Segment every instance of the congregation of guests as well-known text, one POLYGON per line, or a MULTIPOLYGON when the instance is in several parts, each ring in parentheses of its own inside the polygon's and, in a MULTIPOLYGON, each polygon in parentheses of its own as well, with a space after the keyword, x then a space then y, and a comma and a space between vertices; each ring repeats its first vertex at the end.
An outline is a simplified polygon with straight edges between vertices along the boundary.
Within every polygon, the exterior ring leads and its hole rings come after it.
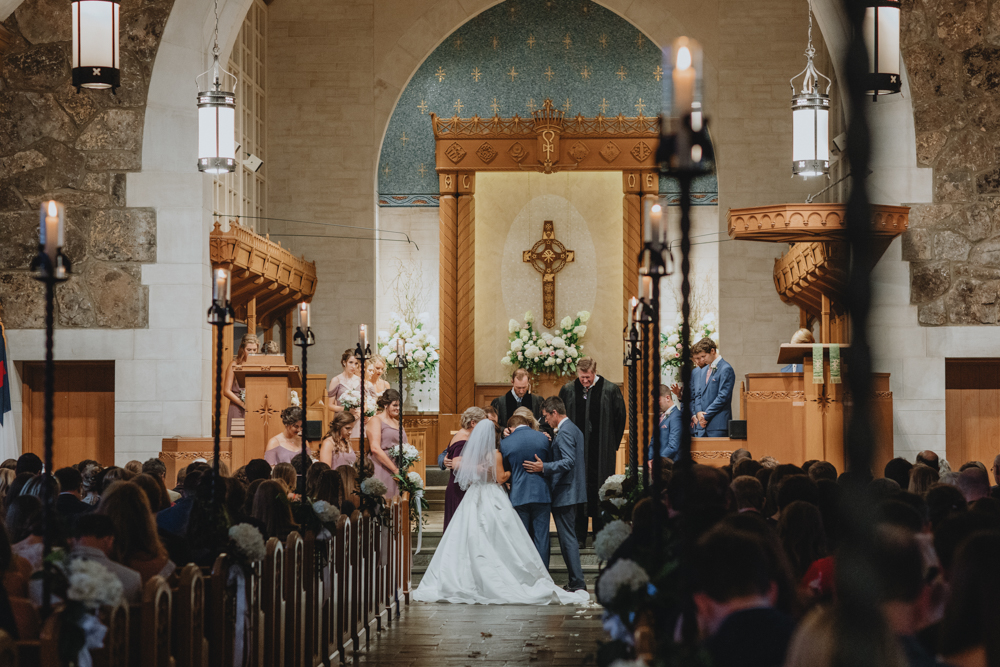
POLYGON ((682 584, 686 596, 668 630, 672 635, 698 638, 715 667, 823 667, 835 664, 837 622, 832 608, 837 599, 836 570, 845 528, 840 506, 846 485, 862 484, 875 529, 869 547, 874 571, 869 581, 886 622, 879 665, 910 666, 995 667, 999 664, 996 602, 1000 594, 1000 455, 992 462, 993 486, 986 465, 977 461, 966 462, 956 472, 933 452, 921 452, 913 462, 897 457, 885 466, 882 477, 861 480, 825 461, 806 461, 803 465, 781 464, 768 456, 755 461, 748 450, 740 449, 723 469, 697 465, 681 490, 670 460, 665 461, 663 503, 643 498, 632 511, 633 533, 616 551, 607 567, 624 558, 652 565, 665 548, 660 526, 669 525, 694 549, 688 553, 691 577, 682 584))

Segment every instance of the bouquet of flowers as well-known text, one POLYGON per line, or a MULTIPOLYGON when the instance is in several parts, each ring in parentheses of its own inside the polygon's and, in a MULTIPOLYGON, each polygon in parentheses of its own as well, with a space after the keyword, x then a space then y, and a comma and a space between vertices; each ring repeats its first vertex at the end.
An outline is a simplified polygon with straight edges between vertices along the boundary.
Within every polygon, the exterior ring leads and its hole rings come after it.
POLYGON ((400 448, 402 448, 402 463, 399 467, 399 476, 404 475, 411 466, 420 460, 420 454, 418 449, 407 442, 401 445, 397 445, 389 450, 388 455, 395 463, 399 464, 400 460, 400 448))
MULTIPOLYGON (((341 394, 338 400, 341 406, 348 410, 353 410, 361 407, 361 395, 359 389, 350 389, 341 394)), ((365 401, 365 417, 373 417, 376 413, 376 405, 374 399, 370 398, 365 401)))
POLYGON ((429 504, 425 498, 424 485, 423 480, 417 472, 413 471, 404 474, 404 469, 401 469, 400 473, 395 476, 401 492, 405 492, 409 493, 411 498, 410 509, 410 519, 411 523, 426 523, 426 518, 422 513, 429 509, 429 504))
MULTIPOLYGON (((667 332, 661 332, 660 341, 661 368, 664 373, 673 375, 679 372, 681 364, 681 330, 682 318, 678 316, 676 326, 667 332)), ((718 331, 715 317, 709 313, 700 318, 696 323, 692 320, 690 330, 690 341, 691 345, 704 338, 710 338, 717 341, 718 331)))
POLYGON ((359 488, 361 505, 359 509, 363 512, 367 512, 381 525, 386 528, 391 527, 391 518, 388 512, 385 512, 387 487, 382 481, 372 476, 363 479, 360 483, 359 488))
POLYGON ((437 348, 438 344, 436 339, 423 329, 430 316, 426 313, 421 313, 413 323, 396 313, 390 313, 391 330, 387 331, 379 331, 377 342, 379 354, 386 360, 387 365, 391 367, 395 365, 400 342, 402 342, 405 358, 407 364, 404 377, 411 383, 424 382, 431 378, 437 370, 439 359, 437 348))
POLYGON ((583 354, 583 345, 579 342, 586 334, 590 313, 582 310, 574 317, 567 316, 562 319, 558 333, 554 335, 547 332, 539 333, 533 327, 534 317, 530 311, 524 315, 525 324, 521 325, 517 320, 511 319, 508 326, 509 332, 509 350, 501 360, 502 365, 523 368, 533 374, 552 372, 559 376, 571 375, 576 372, 576 362, 583 354))

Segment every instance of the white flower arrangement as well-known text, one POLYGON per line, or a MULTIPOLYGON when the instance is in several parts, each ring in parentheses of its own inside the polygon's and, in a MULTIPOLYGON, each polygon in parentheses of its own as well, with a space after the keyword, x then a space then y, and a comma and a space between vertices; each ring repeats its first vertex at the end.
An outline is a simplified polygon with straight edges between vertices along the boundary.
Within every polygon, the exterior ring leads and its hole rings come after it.
MULTIPOLYGON (((665 372, 676 373, 681 367, 681 332, 682 318, 678 316, 676 327, 666 332, 661 332, 660 341, 661 369, 665 372)), ((718 342, 718 328, 716 318, 710 312, 695 321, 693 317, 690 324, 690 344, 692 345, 704 338, 709 338, 718 342)))
POLYGON ((312 504, 313 510, 319 520, 326 524, 331 523, 335 523, 339 520, 341 513, 338 508, 335 507, 328 502, 320 499, 312 504))
POLYGON ((405 373, 406 379, 413 383, 424 382, 430 379, 436 372, 439 362, 438 341, 424 330, 424 325, 429 319, 428 313, 420 313, 414 322, 409 322, 397 313, 390 313, 391 328, 387 331, 379 330, 377 343, 379 354, 385 359, 388 366, 392 367, 396 364, 398 345, 402 342, 404 355, 407 366, 405 373))
POLYGON ((262 560, 266 554, 265 542, 261 533, 256 527, 250 524, 240 523, 230 527, 228 534, 235 547, 249 563, 254 563, 262 560))
POLYGON ((614 520, 605 525, 603 529, 598 533, 595 539, 594 544, 595 553, 600 561, 609 561, 614 554, 624 541, 631 535, 632 531, 631 526, 620 520, 614 520))
POLYGON ((571 375, 576 372, 576 360, 583 355, 583 346, 580 342, 587 330, 585 323, 590 320, 590 313, 582 310, 574 317, 567 316, 562 319, 559 331, 553 335, 547 332, 540 333, 534 329, 534 318, 529 310, 524 316, 525 324, 521 325, 517 320, 511 319, 508 324, 509 338, 509 349, 501 361, 502 365, 523 368, 533 374, 553 372, 560 376, 571 375))
POLYGON ((297 407, 301 407, 301 401, 297 391, 291 389, 290 394, 290 402, 291 406, 297 407))
MULTIPOLYGON (((361 400, 360 388, 356 388, 347 390, 337 399, 341 406, 348 410, 360 408, 361 400)), ((376 413, 376 402, 374 398, 369 397, 365 402, 365 417, 373 417, 376 413)))
POLYGON ((606 605, 611 603, 624 588, 634 592, 640 590, 649 583, 649 576, 643 568, 633 561, 628 559, 621 559, 603 572, 599 580, 597 590, 599 601, 606 605))
POLYGON ((424 482, 418 472, 412 471, 407 474, 407 479, 409 483, 421 489, 425 488, 424 487, 424 482))
POLYGON ((361 482, 360 489, 363 494, 375 497, 383 497, 387 492, 387 486, 380 480, 374 477, 368 477, 361 482))
POLYGON ((600 501, 604 501, 610 497, 612 498, 620 496, 623 491, 622 485, 626 477, 624 474, 617 474, 608 477, 602 486, 600 487, 598 492, 600 501), (611 494, 609 497, 609 491, 611 494))
MULTIPOLYGON (((405 471, 415 463, 420 460, 420 454, 416 447, 405 442, 402 446, 402 465, 399 466, 401 471, 405 471)), ((394 462, 398 462, 400 454, 400 445, 397 445, 389 450, 388 455, 394 462)))
POLYGON ((121 581, 103 565, 97 562, 80 558, 71 558, 66 568, 66 575, 68 583, 67 594, 67 599, 82 603, 87 608, 95 610, 105 605, 114 605, 118 604, 123 594, 123 587, 121 581))

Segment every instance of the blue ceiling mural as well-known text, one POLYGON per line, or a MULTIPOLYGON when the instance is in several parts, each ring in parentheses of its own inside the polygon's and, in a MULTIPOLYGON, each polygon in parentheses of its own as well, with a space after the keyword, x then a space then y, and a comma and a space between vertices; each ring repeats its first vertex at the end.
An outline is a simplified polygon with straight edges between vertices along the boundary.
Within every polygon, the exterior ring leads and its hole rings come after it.
MULTIPOLYGON (((569 116, 655 116, 661 112, 663 75, 660 50, 644 34, 619 16, 589 0, 508 0, 476 16, 448 37, 423 63, 405 89, 393 113, 379 158, 379 206, 437 206, 438 182, 434 167, 434 141, 430 113, 446 117, 529 116, 549 98, 569 116)), ((718 202, 716 177, 709 175, 694 184, 695 202, 712 205, 718 202)), ((675 184, 661 178, 661 192, 669 196, 679 191, 675 184)))

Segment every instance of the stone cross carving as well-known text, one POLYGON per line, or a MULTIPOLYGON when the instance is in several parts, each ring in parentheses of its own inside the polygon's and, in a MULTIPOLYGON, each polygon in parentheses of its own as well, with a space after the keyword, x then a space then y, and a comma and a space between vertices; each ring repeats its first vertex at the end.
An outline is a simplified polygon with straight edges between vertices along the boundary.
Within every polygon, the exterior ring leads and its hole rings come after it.
POLYGON ((543 306, 543 325, 548 328, 555 327, 555 277, 567 264, 575 260, 575 251, 567 250, 563 243, 555 238, 554 221, 544 221, 543 226, 542 239, 535 243, 531 249, 523 251, 523 262, 531 264, 542 276, 543 306))

